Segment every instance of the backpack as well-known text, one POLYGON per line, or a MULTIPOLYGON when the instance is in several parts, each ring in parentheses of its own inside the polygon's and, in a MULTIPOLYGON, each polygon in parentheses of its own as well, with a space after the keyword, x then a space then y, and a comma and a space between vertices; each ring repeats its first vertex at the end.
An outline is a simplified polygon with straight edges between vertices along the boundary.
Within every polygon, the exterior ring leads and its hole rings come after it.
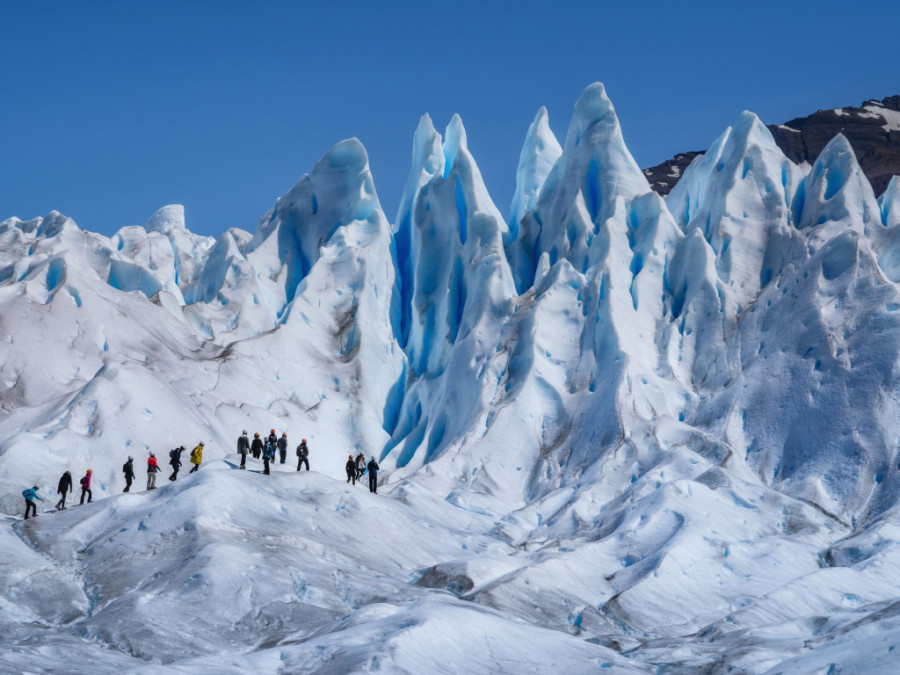
POLYGON ((170 459, 174 459, 174 458, 176 454, 176 450, 175 449, 171 449, 173 450, 170 450, 169 455, 170 459))
POLYGON ((123 472, 128 473, 128 463, 126 462, 123 466, 122 468, 123 472))
POLYGON ((80 480, 80 485, 83 486, 84 486, 86 481, 86 477, 82 477, 80 480))

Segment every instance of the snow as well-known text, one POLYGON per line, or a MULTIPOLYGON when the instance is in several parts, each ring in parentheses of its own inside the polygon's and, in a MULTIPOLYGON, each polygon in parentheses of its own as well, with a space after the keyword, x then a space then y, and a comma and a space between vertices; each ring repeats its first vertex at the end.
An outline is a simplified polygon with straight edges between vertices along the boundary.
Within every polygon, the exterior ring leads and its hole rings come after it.
POLYGON ((881 116, 885 119, 884 129, 889 132, 896 131, 900 131, 900 111, 893 110, 882 108, 879 112, 881 116))
POLYGON ((888 132, 895 131, 900 131, 900 111, 890 109, 883 106, 880 101, 871 101, 869 105, 863 106, 863 112, 859 113, 861 117, 872 119, 880 119, 884 121, 883 129, 888 132))
POLYGON ((382 212, 364 148, 355 138, 337 144, 248 231, 231 229, 214 239, 193 235, 176 204, 107 238, 84 230, 61 214, 0 222, 0 406, 0 632, 0 670, 12 672, 594 672, 893 672, 900 629, 895 619, 900 563, 897 376, 900 362, 900 181, 876 199, 844 137, 836 136, 809 168, 790 163, 758 117, 746 111, 693 163, 665 201, 653 192, 628 151, 612 104, 599 83, 580 96, 563 145, 556 142, 541 108, 526 133, 509 217, 504 219, 488 193, 458 115, 440 135, 426 114, 413 135, 412 169, 393 225, 382 212), (239 471, 234 441, 242 430, 289 434, 288 460, 263 476, 259 459, 239 471), (201 470, 143 491, 146 458, 205 441, 201 470), (94 502, 55 513, 56 479, 67 468, 76 479, 92 468, 94 502), (359 452, 380 462, 378 495, 346 481, 344 462, 359 452), (22 488, 40 484, 39 517, 22 522, 22 488), (121 465, 130 453, 139 474, 130 494, 122 494, 121 465), (311 471, 296 471, 294 448, 302 437, 309 441, 311 471))

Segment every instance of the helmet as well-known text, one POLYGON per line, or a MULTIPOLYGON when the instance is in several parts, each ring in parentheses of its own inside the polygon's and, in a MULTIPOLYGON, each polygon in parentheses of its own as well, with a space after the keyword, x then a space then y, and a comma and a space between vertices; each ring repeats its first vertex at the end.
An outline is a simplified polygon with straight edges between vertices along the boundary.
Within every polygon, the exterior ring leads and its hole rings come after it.
POLYGON ((129 461, 133 461, 133 456, 129 455, 128 458, 129 461))
POLYGON ((261 435, 258 432, 256 433, 254 433, 254 437, 258 437, 261 435))
POLYGON ((202 441, 200 441, 199 444, 200 446, 204 446, 204 442, 202 441))
POLYGON ((287 437, 287 436, 286 432, 282 434, 282 437, 287 437))
POLYGON ((271 428, 270 433, 274 434, 276 432, 274 431, 276 430, 272 429, 271 428))
POLYGON ((92 474, 92 470, 90 469, 88 469, 86 473, 88 474, 92 474))
POLYGON ((353 459, 353 455, 351 453, 349 456, 350 459, 353 459))
POLYGON ((38 485, 34 485, 32 489, 35 490, 39 490, 39 486, 38 485))
POLYGON ((155 457, 155 454, 152 452, 150 452, 149 455, 151 457, 155 457))
POLYGON ((306 439, 305 438, 300 442, 305 443, 306 443, 306 439))
POLYGON ((242 435, 246 435, 248 432, 245 430, 243 430, 242 433, 242 435))

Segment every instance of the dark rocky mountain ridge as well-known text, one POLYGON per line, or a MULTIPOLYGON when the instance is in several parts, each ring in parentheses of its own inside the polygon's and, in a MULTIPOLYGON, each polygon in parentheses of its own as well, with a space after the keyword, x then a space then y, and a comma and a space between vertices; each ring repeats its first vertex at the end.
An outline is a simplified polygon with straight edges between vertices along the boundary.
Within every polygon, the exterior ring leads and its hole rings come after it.
MULTIPOLYGON (((846 137, 855 151, 860 165, 871 183, 876 195, 883 193, 893 175, 900 175, 900 94, 879 100, 866 100, 860 106, 818 111, 806 117, 793 119, 781 125, 767 125, 779 147, 790 160, 798 164, 811 164, 829 141, 840 132, 846 137)), ((680 153, 659 165, 643 170, 654 190, 663 196, 667 195, 678 181, 686 168, 703 150, 680 153)))

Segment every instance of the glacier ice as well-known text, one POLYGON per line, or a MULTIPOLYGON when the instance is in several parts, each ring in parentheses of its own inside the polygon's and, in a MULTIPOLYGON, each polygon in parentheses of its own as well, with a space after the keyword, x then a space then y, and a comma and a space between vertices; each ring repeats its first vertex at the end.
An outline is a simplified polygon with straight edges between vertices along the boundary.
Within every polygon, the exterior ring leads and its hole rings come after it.
POLYGON ((554 138, 542 107, 526 132, 508 218, 492 202, 457 115, 440 135, 426 114, 414 132, 410 173, 393 225, 382 211, 364 147, 355 138, 337 144, 248 231, 232 228, 215 239, 190 233, 182 206, 171 205, 108 238, 82 229, 62 214, 0 223, 0 512, 0 671, 258 672, 453 671, 767 672, 894 671, 900 494, 898 366, 900 362, 900 180, 876 198, 845 138, 836 136, 809 168, 791 164, 757 116, 745 111, 689 168, 665 201, 653 192, 629 152, 604 86, 595 83, 579 96, 563 145, 554 138), (202 440, 207 444, 202 470, 152 492, 122 493, 121 462, 202 440), (308 438, 313 472, 277 464, 272 476, 235 470, 234 441, 242 428, 308 438), (20 522, 21 488, 39 483, 51 512, 56 477, 66 469, 95 472, 94 503, 20 522), (348 453, 378 459, 383 483, 377 496, 344 481, 348 453))

